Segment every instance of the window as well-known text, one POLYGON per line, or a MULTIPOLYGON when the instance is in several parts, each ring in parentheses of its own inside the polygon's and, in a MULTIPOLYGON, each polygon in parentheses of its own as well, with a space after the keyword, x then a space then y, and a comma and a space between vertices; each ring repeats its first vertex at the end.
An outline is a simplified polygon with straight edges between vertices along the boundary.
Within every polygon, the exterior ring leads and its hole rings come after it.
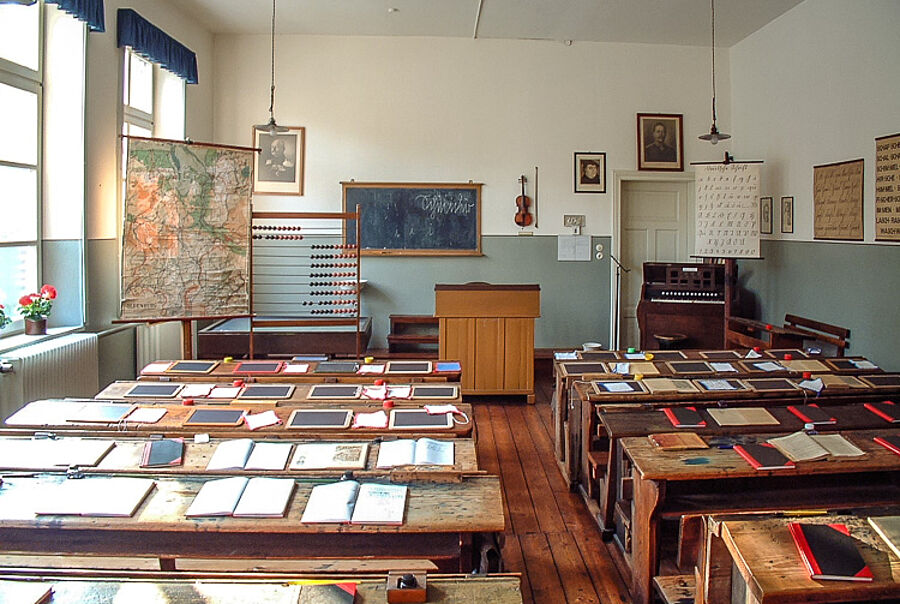
POLYGON ((0 4, 0 108, 0 192, 0 294, 7 316, 18 319, 1 332, 5 335, 22 331, 22 320, 14 313, 20 296, 38 290, 43 282, 51 282, 66 296, 54 305, 51 326, 83 324, 84 162, 84 74, 86 28, 82 22, 51 5, 36 2, 30 5, 0 4))
MULTIPOLYGON (((40 255, 40 211, 41 191, 42 75, 41 62, 42 34, 41 5, 0 5, 0 108, 0 133, 0 191, 4 192, 0 200, 0 303, 5 306, 7 316, 13 317, 18 298, 25 293, 36 290, 40 276, 38 266, 40 255)), ((21 330, 22 324, 20 319, 5 329, 3 333, 21 330)))

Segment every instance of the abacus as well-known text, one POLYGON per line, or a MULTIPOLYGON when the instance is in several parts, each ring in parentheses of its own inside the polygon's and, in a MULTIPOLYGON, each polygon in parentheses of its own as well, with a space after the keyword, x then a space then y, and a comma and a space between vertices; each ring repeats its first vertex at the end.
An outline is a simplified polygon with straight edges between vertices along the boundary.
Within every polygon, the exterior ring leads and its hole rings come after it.
POLYGON ((359 241, 359 207, 355 212, 302 213, 272 212, 253 212, 251 230, 252 251, 250 344, 249 351, 253 359, 253 327, 287 327, 353 325, 356 329, 356 356, 361 357, 360 278, 360 251, 358 245, 344 243, 344 234, 351 220, 356 230, 356 241, 359 241), (278 318, 262 320, 259 315, 278 318))

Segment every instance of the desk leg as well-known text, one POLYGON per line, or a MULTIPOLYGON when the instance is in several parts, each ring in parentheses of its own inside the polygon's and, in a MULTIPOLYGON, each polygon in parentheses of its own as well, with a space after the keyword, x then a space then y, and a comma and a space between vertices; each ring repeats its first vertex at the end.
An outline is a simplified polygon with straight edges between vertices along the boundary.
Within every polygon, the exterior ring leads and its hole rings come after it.
POLYGON ((614 521, 614 511, 617 495, 620 490, 619 468, 618 456, 619 458, 619 443, 618 439, 609 438, 609 450, 607 462, 606 476, 600 492, 599 502, 601 523, 604 531, 611 532, 615 530, 614 521))
POLYGON ((159 560, 160 570, 165 571, 177 571, 176 567, 175 558, 171 557, 160 557, 159 560))
POLYGON ((704 531, 704 537, 701 543, 701 549, 698 555, 698 565, 696 569, 696 585, 695 604, 717 604, 731 601, 732 589, 732 559, 720 536, 721 524, 707 517, 703 519, 704 531))
POLYGON ((652 580, 658 565, 658 534, 659 528, 657 514, 659 504, 664 498, 664 485, 652 480, 644 480, 636 470, 633 474, 633 489, 634 493, 631 529, 632 533, 632 587, 631 592, 633 604, 650 604, 652 597, 652 580))

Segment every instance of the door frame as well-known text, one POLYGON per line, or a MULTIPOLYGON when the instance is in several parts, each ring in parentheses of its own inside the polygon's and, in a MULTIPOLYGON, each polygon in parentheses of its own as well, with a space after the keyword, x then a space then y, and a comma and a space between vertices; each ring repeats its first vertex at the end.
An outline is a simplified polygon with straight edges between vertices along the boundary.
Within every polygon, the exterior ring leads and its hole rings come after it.
MULTIPOLYGON (((621 258, 621 204, 623 184, 627 182, 650 182, 693 183, 695 179, 694 171, 687 171, 678 173, 623 170, 613 170, 612 203, 612 227, 610 253, 617 258, 621 258)), ((610 349, 618 348, 618 340, 621 335, 621 308, 617 314, 616 299, 619 293, 617 289, 615 263, 611 261, 610 282, 610 349), (612 341, 612 334, 616 334, 616 342, 612 341)), ((687 228, 688 250, 692 251, 694 247, 695 223, 695 187, 688 187, 687 202, 687 228)))

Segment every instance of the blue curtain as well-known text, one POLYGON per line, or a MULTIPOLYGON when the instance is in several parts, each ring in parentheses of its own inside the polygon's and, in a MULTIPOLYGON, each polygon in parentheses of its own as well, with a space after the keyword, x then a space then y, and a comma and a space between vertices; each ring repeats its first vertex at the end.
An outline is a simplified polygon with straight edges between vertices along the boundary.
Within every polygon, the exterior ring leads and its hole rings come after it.
POLYGON ((47 2, 55 4, 62 10, 72 15, 78 19, 86 23, 90 31, 101 32, 105 32, 105 21, 103 0, 46 0, 47 2))
POLYGON ((189 84, 198 84, 196 55, 186 47, 142 17, 132 9, 118 9, 117 16, 118 47, 127 46, 139 54, 169 70, 184 79, 189 84))

